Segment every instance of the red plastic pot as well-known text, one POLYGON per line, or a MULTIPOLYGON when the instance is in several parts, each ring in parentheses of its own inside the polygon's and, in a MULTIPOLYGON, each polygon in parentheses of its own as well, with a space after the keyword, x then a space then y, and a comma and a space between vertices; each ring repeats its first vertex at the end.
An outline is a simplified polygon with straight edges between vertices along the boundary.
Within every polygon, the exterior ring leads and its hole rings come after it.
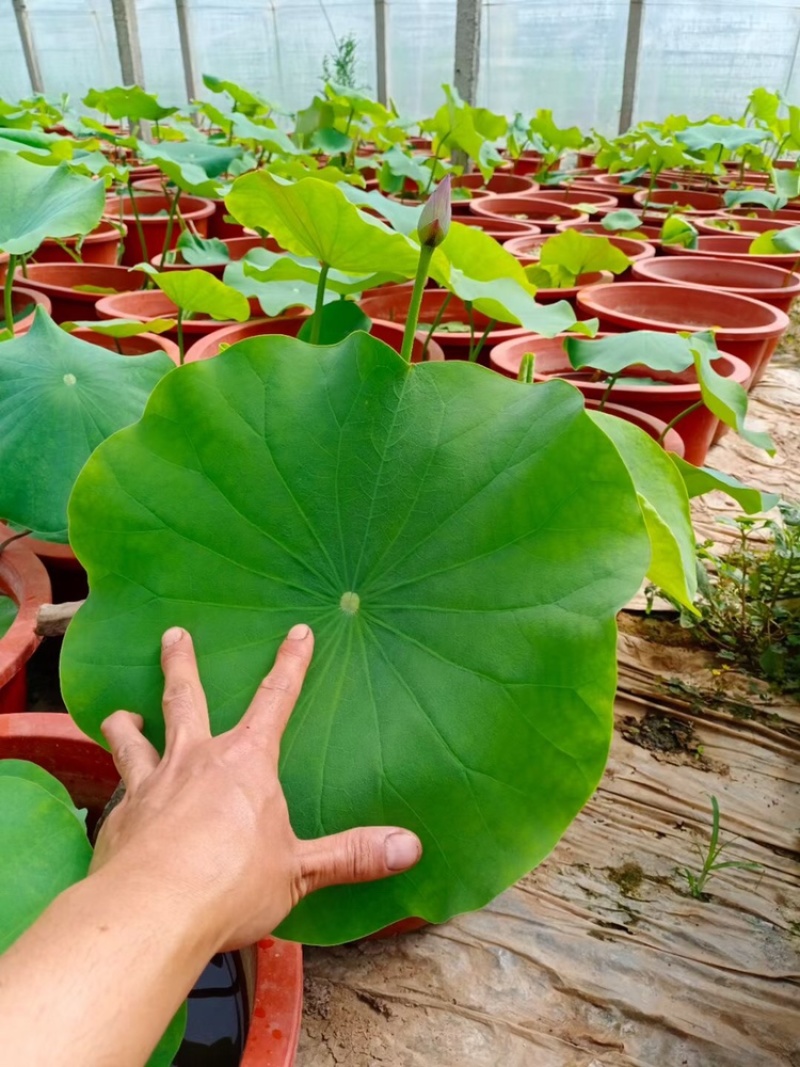
MULTIPOLYGON (((304 318, 284 319, 273 318, 256 320, 225 327, 198 340, 186 353, 185 364, 215 357, 223 344, 227 346, 257 336, 280 334, 296 337, 304 318)), ((402 345, 403 327, 396 323, 373 318, 370 333, 399 352, 402 345)), ((412 362, 420 362, 427 334, 423 331, 418 331, 412 348, 412 362)), ((444 360, 445 356, 439 344, 432 338, 428 346, 428 359, 432 361, 444 360)))
POLYGON ((588 221, 588 215, 568 206, 565 202, 540 198, 534 199, 524 196, 504 197, 492 195, 478 201, 473 201, 469 204, 474 215, 485 217, 510 219, 514 221, 529 222, 538 226, 543 233, 555 232, 557 225, 565 221, 584 222, 588 221))
MULTIPOLYGON (((772 230, 778 230, 792 227, 795 223, 790 221, 759 218, 752 218, 744 216, 727 214, 721 214, 692 220, 693 224, 700 234, 715 235, 729 233, 735 233, 749 234, 754 236, 772 230)), ((800 215, 797 222, 800 223, 800 215)))
POLYGON ((656 330, 664 332, 693 331, 715 328, 717 344, 722 350, 743 360, 751 370, 751 381, 755 380, 770 358, 778 341, 789 324, 788 316, 777 308, 763 302, 716 289, 642 282, 629 282, 593 287, 577 294, 578 309, 587 317, 598 316, 602 328, 614 330, 656 330))
POLYGON ((472 214, 458 219, 459 224, 481 230, 499 242, 503 242, 513 237, 526 236, 532 236, 542 232, 539 227, 531 223, 515 220, 476 215, 472 214))
MULTIPOLYGON (((511 164, 511 173, 519 175, 531 175, 536 173, 542 168, 544 161, 540 153, 533 151, 523 151, 516 160, 508 160, 511 164)), ((556 165, 555 169, 559 169, 556 165)))
MULTIPOLYGON (((230 214, 222 199, 213 199, 214 211, 208 221, 208 235, 222 239, 243 236, 244 229, 239 223, 230 223, 225 221, 225 216, 230 214)), ((164 194, 164 182, 162 177, 153 177, 133 182, 132 187, 135 191, 159 194, 164 194)), ((171 192, 175 191, 175 186, 168 183, 171 192)))
MULTIPOLYGON (((85 736, 66 714, 45 712, 7 715, 0 717, 0 759, 25 759, 36 763, 61 781, 77 805, 89 809, 90 826, 96 821, 120 780, 109 753, 85 736)), ((303 979, 302 950, 301 945, 267 938, 241 953, 251 1007, 249 1029, 240 1067, 290 1067, 294 1062, 301 1024, 303 979)))
MULTIPOLYGON (((52 309, 50 299, 44 294, 33 289, 21 285, 13 284, 12 289, 11 301, 12 305, 12 313, 15 317, 25 308, 31 304, 42 307, 49 313, 52 309)), ((34 320, 36 308, 35 306, 32 311, 14 323, 13 332, 15 336, 20 336, 29 330, 34 320)), ((4 323, 4 317, 1 310, 0 317, 4 323)))
POLYGON ((165 336, 151 333, 145 333, 123 338, 115 338, 98 333, 90 329, 81 328, 73 331, 72 336, 111 351, 127 356, 135 356, 147 354, 157 351, 164 351, 176 365, 180 362, 178 345, 165 336))
MULTIPOLYGON (((404 324, 408 313, 412 292, 408 286, 388 287, 366 295, 360 301, 360 307, 374 320, 378 319, 391 323, 404 324)), ((446 298, 450 295, 441 322, 468 323, 468 310, 460 299, 444 290, 430 289, 423 293, 419 319, 421 331, 427 335, 430 326, 435 320, 446 298)), ((438 329, 433 332, 432 338, 442 349, 445 359, 467 359, 471 340, 469 330, 453 332, 438 329)), ((488 352, 496 344, 503 340, 523 335, 526 331, 521 327, 503 325, 490 330, 478 361, 488 366, 488 352)), ((473 310, 474 336, 478 341, 490 321, 487 316, 473 310)))
MULTIPOLYGON (((106 218, 124 222, 128 229, 122 260, 123 265, 132 266, 144 261, 149 261, 163 250, 168 226, 168 214, 172 200, 163 194, 145 194, 135 197, 145 243, 142 247, 130 196, 109 197, 106 202, 106 218)), ((208 219, 214 213, 215 207, 212 201, 182 194, 177 205, 184 223, 190 223, 197 234, 202 237, 208 236, 208 219)), ((176 216, 173 222, 172 232, 169 247, 173 249, 182 230, 176 216)))
MULTIPOLYGON (((647 425, 639 424, 656 438, 674 418, 702 399, 693 367, 680 374, 657 373, 641 364, 626 369, 625 377, 643 377, 670 383, 663 386, 614 385, 609 396, 613 403, 647 416, 660 422, 659 432, 653 435, 647 425)), ((535 380, 542 381, 557 377, 570 381, 594 407, 599 405, 607 389, 607 382, 591 381, 594 371, 590 368, 578 371, 572 367, 563 348, 563 336, 550 339, 529 335, 524 338, 498 346, 490 353, 493 367, 510 376, 516 377, 524 352, 535 352, 535 380)), ((685 458, 696 465, 703 464, 720 420, 704 406, 684 417, 674 428, 683 442, 685 458)), ((742 361, 722 352, 713 365, 719 374, 744 384, 749 376, 749 369, 742 361)))
MULTIPOLYGON (((596 188, 615 197, 620 207, 634 207, 634 195, 642 190, 650 188, 650 179, 644 177, 623 183, 619 173, 611 174, 604 173, 592 176, 592 182, 596 188)), ((666 179, 656 178, 655 188, 663 188, 668 187, 669 183, 666 179)))
POLYGON ((749 248, 753 241, 753 235, 741 234, 722 234, 718 236, 700 235, 697 240, 697 247, 692 249, 673 245, 663 245, 663 251, 670 255, 687 255, 742 260, 746 262, 757 262, 780 267, 791 272, 800 266, 800 253, 772 254, 763 253, 751 254, 749 248))
POLYGON ((116 265, 120 243, 127 233, 126 225, 117 222, 113 225, 107 221, 101 220, 97 227, 82 238, 77 236, 60 239, 60 244, 52 239, 46 239, 32 256, 30 262, 41 263, 74 262, 74 258, 60 245, 63 245, 77 253, 77 246, 80 241, 80 258, 85 263, 116 265))
MULTIPOLYGON (((787 223, 791 225, 800 225, 800 207, 787 207, 774 211, 753 205, 749 205, 738 208, 728 209, 720 212, 720 216, 738 219, 743 222, 753 222, 753 217, 777 223, 787 223)), ((777 225, 771 228, 778 228, 777 225)))
MULTIPOLYGON (((159 317, 176 319, 178 312, 177 306, 161 290, 144 290, 136 292, 129 292, 103 297, 97 301, 96 307, 98 319, 127 319, 133 321, 145 322, 159 317)), ((187 340, 218 330, 223 323, 210 317, 196 316, 183 322, 183 333, 187 340)), ((177 340, 177 330, 166 332, 170 339, 177 340)), ((251 314, 255 302, 251 300, 251 314)), ((259 313, 261 307, 256 304, 259 313)))
POLYGON ((28 264, 24 279, 21 270, 16 273, 22 285, 47 297, 52 305, 51 315, 56 323, 96 318, 95 307, 99 294, 75 290, 77 286, 90 286, 112 288, 119 292, 141 289, 147 279, 144 273, 113 265, 62 262, 58 263, 28 264))
MULTIPOLYGON (((257 235, 243 235, 238 237, 223 239, 223 243, 227 246, 231 261, 241 260, 245 254, 255 248, 267 248, 269 243, 272 239, 261 237, 257 235)), ((151 260, 152 265, 160 271, 166 271, 200 269, 207 271, 217 277, 222 278, 227 263, 199 266, 181 261, 162 263, 162 254, 160 253, 151 260)), ((276 242, 272 241, 272 251, 279 251, 276 242)))
POLYGON ((707 286, 765 302, 788 314, 793 301, 800 293, 800 275, 775 267, 759 263, 750 263, 740 260, 715 259, 711 257, 671 256, 634 263, 633 275, 636 280, 676 285, 707 286))
MULTIPOLYGON (((45 567, 21 538, 7 545, 0 554, 0 595, 9 597, 17 604, 18 613, 8 630, 0 639, 0 720, 7 714, 23 711, 27 704, 27 663, 42 641, 35 633, 37 612, 42 605, 51 602, 51 586, 45 567)), ((0 543, 15 535, 13 530, 0 523, 0 543)))
POLYGON ((527 176, 511 173, 498 172, 494 173, 487 182, 480 173, 475 173, 457 176, 451 179, 451 187, 456 188, 466 188, 488 192, 499 195, 525 195, 536 191, 539 187, 535 181, 527 176))
POLYGON ((634 203, 647 210, 666 211, 676 207, 680 213, 690 215, 699 214, 712 215, 718 213, 725 206, 722 194, 717 192, 704 192, 695 190, 675 189, 643 189, 633 195, 634 203))
POLYGON ((550 186, 529 194, 524 194, 526 200, 535 201, 539 199, 562 204, 582 210, 584 205, 591 207, 592 211, 612 211, 618 208, 618 201, 614 196, 598 191, 596 187, 588 188, 572 183, 564 188, 550 186))

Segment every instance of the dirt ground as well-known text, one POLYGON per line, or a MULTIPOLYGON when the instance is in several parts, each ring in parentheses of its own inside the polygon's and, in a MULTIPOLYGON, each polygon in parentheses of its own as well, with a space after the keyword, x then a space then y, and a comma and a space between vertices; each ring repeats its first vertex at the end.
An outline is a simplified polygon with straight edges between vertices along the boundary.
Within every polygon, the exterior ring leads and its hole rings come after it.
MULTIPOLYGON (((800 704, 733 670, 720 675, 710 654, 693 649, 670 622, 628 611, 621 616, 616 726, 608 769, 596 794, 546 862, 483 910, 404 937, 331 949, 306 949, 305 1014, 297 1067, 800 1067, 800 759, 800 704), (712 876, 704 899, 693 900, 679 868, 700 866, 693 846, 707 842, 711 820, 710 795, 719 799, 723 838, 735 838, 724 858, 761 864, 758 872, 729 868, 712 876)), ((751 402, 751 423, 771 431, 780 451, 773 460, 729 435, 710 454, 708 464, 800 501, 800 314, 751 402)), ((695 504, 697 538, 726 536, 715 517, 738 512, 735 504, 716 494, 695 504)))

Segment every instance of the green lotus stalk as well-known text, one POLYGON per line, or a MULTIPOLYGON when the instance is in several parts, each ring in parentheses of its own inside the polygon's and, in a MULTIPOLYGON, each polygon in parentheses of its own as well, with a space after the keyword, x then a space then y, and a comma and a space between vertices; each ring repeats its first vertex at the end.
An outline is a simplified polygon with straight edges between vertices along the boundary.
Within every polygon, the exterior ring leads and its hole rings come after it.
POLYGON ((667 423, 657 439, 659 444, 663 444, 669 431, 675 427, 682 419, 704 406, 703 399, 691 405, 683 411, 679 413, 668 423, 667 423))
POLYGON ((330 265, 322 262, 317 288, 314 313, 312 322, 310 344, 318 344, 320 336, 326 284, 327 276, 330 269, 330 265))
POLYGON ((420 255, 402 343, 401 356, 407 362, 411 361, 412 348, 418 321, 422 297, 434 251, 446 238, 451 221, 450 180, 449 174, 440 184, 424 206, 420 216, 417 232, 420 242, 420 255))
POLYGON ((531 352, 525 352, 522 358, 517 378, 521 383, 530 384, 534 384, 535 358, 535 353, 531 352))
MULTIPOLYGON (((170 206, 168 216, 164 242, 162 249, 162 263, 166 261, 166 257, 170 247, 176 213, 180 196, 180 188, 176 187, 174 194, 170 202, 170 206)), ((165 183, 164 189, 165 195, 169 199, 165 183)))
POLYGON ((185 356, 185 346, 183 328, 183 309, 178 306, 178 312, 176 318, 176 328, 179 351, 179 362, 181 366, 183 365, 185 356))
POLYGON ((13 335, 13 309, 12 294, 14 277, 16 269, 17 255, 10 254, 7 266, 7 270, 4 287, 4 324, 6 329, 13 335))

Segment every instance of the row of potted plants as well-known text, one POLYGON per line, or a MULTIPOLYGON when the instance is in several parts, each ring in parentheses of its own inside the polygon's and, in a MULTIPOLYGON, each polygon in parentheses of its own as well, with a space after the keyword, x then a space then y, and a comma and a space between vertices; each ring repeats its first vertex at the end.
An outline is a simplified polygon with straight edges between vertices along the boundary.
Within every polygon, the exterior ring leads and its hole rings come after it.
MULTIPOLYGON (((485 902, 544 857, 588 797, 603 768, 610 735, 615 671, 615 614, 648 575, 690 609, 696 580, 688 497, 722 487, 752 512, 772 500, 700 465, 721 423, 769 450, 772 442, 745 426, 747 394, 786 323, 781 308, 736 292, 731 273, 687 289, 684 262, 704 264, 695 228, 648 192, 631 227, 614 196, 575 185, 599 177, 599 162, 559 173, 563 152, 587 147, 580 131, 559 130, 548 111, 512 124, 462 103, 451 90, 415 145, 399 117, 360 95, 329 85, 286 133, 265 103, 235 84, 206 78, 207 88, 230 97, 232 111, 198 107, 208 126, 201 133, 139 89, 119 89, 89 96, 105 117, 157 124, 153 145, 103 123, 25 105, 0 139, 0 189, 14 189, 13 211, 0 208, 7 338, 0 344, 0 513, 12 524, 0 537, 0 710, 24 709, 24 665, 38 643, 34 622, 51 589, 31 542, 59 577, 46 543, 89 572, 91 594, 68 629, 61 671, 65 699, 77 724, 96 740, 101 719, 120 704, 142 712, 155 744, 161 732, 157 637, 168 624, 193 631, 216 730, 236 721, 251 683, 288 624, 307 620, 318 634, 319 654, 288 739, 281 775, 299 834, 309 836, 360 820, 410 825, 427 850, 417 876, 306 900, 279 933, 322 945, 362 936, 410 915, 436 922, 485 902), (450 156, 467 151, 481 173, 459 175, 450 156), (626 404, 643 378, 655 411, 626 404), (97 247, 122 243, 111 262, 89 261, 97 247), (684 256, 660 257, 678 232, 684 256), (673 263, 668 281, 641 274, 673 263), (49 256, 67 256, 66 284, 49 256), (686 451, 692 422, 702 444, 686 451), (133 187, 155 177, 161 192, 133 187)), ((53 772, 94 815, 116 783, 106 757, 60 717, 0 715, 0 757, 31 760, 53 772)), ((244 1062, 290 1063, 296 1039, 300 965, 297 947, 271 941, 256 950, 258 981, 285 976, 284 1004, 257 999, 244 1062)), ((725 146, 712 164, 689 144, 696 170, 729 162, 725 146)), ((788 225, 768 240, 793 240, 788 225)))

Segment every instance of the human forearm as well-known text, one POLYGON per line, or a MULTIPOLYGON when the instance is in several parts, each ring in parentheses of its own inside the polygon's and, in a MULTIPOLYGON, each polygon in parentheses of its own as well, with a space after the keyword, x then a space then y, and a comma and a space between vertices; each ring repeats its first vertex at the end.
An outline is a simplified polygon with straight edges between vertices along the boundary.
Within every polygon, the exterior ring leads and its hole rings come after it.
POLYGON ((209 958, 218 949, 220 933, 213 928, 213 909, 193 896, 178 896, 174 889, 143 876, 126 862, 108 864, 60 896, 0 960, 0 1046, 5 1067, 142 1067, 209 958))

